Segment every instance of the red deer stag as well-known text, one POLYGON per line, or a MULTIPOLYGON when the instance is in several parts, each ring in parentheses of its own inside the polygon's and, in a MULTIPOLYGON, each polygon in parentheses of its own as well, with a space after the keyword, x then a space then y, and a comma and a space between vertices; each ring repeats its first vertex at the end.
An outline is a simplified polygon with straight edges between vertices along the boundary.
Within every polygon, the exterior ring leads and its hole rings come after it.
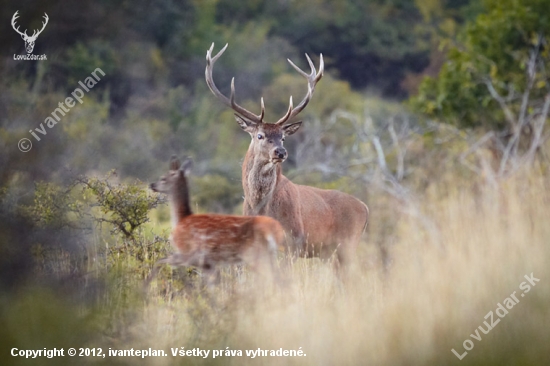
POLYGON ((282 174, 281 164, 285 161, 288 155, 283 143, 285 137, 293 134, 301 127, 302 121, 289 122, 292 118, 297 116, 309 103, 317 83, 323 75, 324 66, 322 54, 318 73, 307 53, 306 57, 312 71, 309 75, 296 66, 292 61, 288 61, 307 81, 308 90, 304 99, 294 108, 291 95, 287 113, 275 123, 268 123, 264 121, 265 108, 263 98, 261 100, 261 111, 259 115, 254 114, 236 103, 235 96, 234 77, 231 83, 231 93, 229 98, 222 94, 216 86, 213 79, 213 66, 226 49, 227 45, 216 55, 212 57, 214 43, 206 54, 206 82, 213 94, 221 101, 235 111, 235 118, 242 129, 250 134, 252 139, 242 165, 242 181, 244 192, 244 205, 243 210, 245 215, 265 215, 278 219, 293 242, 287 246, 291 253, 305 257, 318 256, 325 259, 336 253, 339 265, 343 265, 353 255, 368 222, 369 210, 364 203, 352 196, 335 190, 326 190, 294 184, 282 174))
POLYGON ((210 273, 217 265, 246 263, 252 270, 266 274, 274 274, 274 266, 278 247, 283 246, 285 233, 279 222, 269 217, 263 216, 252 217, 211 214, 193 214, 190 208, 188 186, 186 175, 192 160, 186 160, 182 165, 176 157, 172 157, 169 172, 150 186, 153 191, 168 194, 171 211, 172 225, 171 242, 177 253, 158 261, 147 283, 155 276, 160 264, 165 264, 185 266, 194 266, 210 273))

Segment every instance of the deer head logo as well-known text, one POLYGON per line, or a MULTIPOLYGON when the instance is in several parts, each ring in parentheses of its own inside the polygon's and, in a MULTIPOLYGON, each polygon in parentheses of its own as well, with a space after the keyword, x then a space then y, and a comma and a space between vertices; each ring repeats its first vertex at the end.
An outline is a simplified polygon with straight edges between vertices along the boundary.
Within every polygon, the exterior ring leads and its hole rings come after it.
POLYGON ((45 21, 42 24, 42 29, 38 31, 34 29, 32 36, 27 35, 27 29, 23 32, 19 31, 19 26, 16 27, 16 20, 19 16, 17 10, 16 13, 13 15, 11 23, 13 28, 17 33, 21 35, 25 43, 25 46, 27 53, 31 54, 34 48, 35 42, 39 34, 43 31, 47 24, 49 19, 46 12, 44 16, 45 21))

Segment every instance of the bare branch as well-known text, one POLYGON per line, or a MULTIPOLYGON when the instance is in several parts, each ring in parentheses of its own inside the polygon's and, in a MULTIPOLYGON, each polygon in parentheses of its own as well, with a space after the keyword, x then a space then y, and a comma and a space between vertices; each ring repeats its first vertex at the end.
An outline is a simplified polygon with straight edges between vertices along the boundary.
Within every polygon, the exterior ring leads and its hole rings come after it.
POLYGON ((397 180, 400 181, 403 179, 404 173, 404 153, 400 146, 399 140, 394 128, 394 117, 392 116, 389 120, 388 130, 392 139, 394 147, 397 153, 397 180))
POLYGON ((516 126, 516 117, 508 106, 506 102, 502 97, 496 90, 490 78, 486 78, 484 81, 487 87, 489 92, 493 98, 498 102, 501 108, 505 114, 505 116, 512 129, 516 126))
POLYGON ((526 161, 530 163, 534 160, 534 157, 537 150, 541 145, 542 141, 542 134, 548 115, 550 108, 550 93, 548 93, 545 98, 544 106, 543 106, 541 115, 540 115, 534 128, 533 138, 532 139, 531 144, 527 153, 526 154, 526 161))
POLYGON ((479 156, 478 151, 487 141, 491 140, 494 136, 494 132, 491 131, 485 134, 477 141, 473 144, 464 152, 460 155, 459 160, 462 164, 477 174, 481 174, 482 171, 476 166, 468 162, 466 158, 473 153, 479 156))

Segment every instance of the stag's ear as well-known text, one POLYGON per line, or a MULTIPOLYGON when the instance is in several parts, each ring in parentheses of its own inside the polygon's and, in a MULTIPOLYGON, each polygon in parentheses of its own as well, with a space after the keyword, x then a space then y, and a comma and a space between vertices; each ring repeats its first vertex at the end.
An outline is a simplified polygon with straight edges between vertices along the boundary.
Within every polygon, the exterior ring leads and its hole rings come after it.
POLYGON ((236 120, 241 128, 245 131, 251 134, 253 133, 256 126, 256 123, 255 123, 240 116, 236 114, 235 115, 236 120))
POLYGON ((288 136, 293 134, 301 127, 302 123, 302 121, 299 121, 297 122, 283 126, 283 130, 285 135, 288 136))
POLYGON ((176 155, 172 155, 170 162, 170 170, 178 170, 180 167, 180 162, 176 155))
POLYGON ((187 157, 185 161, 181 164, 180 171, 181 171, 186 175, 188 174, 191 169, 193 165, 193 162, 191 158, 189 157, 187 157))

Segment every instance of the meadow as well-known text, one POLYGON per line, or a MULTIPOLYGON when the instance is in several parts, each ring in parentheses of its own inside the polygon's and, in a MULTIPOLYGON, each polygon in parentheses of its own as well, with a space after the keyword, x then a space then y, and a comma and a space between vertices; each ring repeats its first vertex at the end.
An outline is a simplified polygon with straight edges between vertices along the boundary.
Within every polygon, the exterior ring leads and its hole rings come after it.
POLYGON ((15 31, 1 32, 0 42, 6 49, 0 65, 0 364, 5 365, 456 365, 550 365, 550 194, 548 117, 550 113, 550 62, 548 0, 372 0, 316 0, 261 2, 254 0, 189 0, 81 1, 71 4, 57 0, 48 2, 11 1, 0 8, 0 18, 15 29, 39 29, 46 13, 49 20, 36 42, 34 53, 48 56, 44 61, 23 61, 26 45, 15 31), (224 267, 215 281, 207 281, 196 268, 164 266, 147 287, 155 263, 174 252, 170 243, 171 221, 166 197, 149 190, 149 184, 166 172, 170 155, 194 158, 190 178, 190 201, 194 213, 243 214, 241 166, 250 138, 235 121, 234 114, 213 96, 205 81, 206 52, 213 42, 215 53, 229 43, 212 76, 223 94, 229 95, 234 76, 237 103, 257 114, 262 96, 265 101, 267 121, 275 121, 286 113, 290 95, 298 105, 307 91, 307 82, 285 60, 289 59, 307 72, 306 52, 317 66, 323 54, 326 69, 301 117, 302 126, 284 145, 289 153, 282 170, 291 182, 349 193, 369 205, 370 219, 352 264, 343 276, 336 275, 331 260, 288 258, 278 252, 279 283, 264 279, 245 266, 224 267), (98 68, 102 76, 74 106, 52 119, 61 104, 98 68), (24 358, 26 350, 49 351, 55 348, 66 353, 61 357, 24 358), (77 356, 66 355, 74 347, 77 356))
MULTIPOLYGON (((425 226, 412 216, 402 217, 396 225, 397 235, 389 251, 390 263, 384 267, 379 251, 366 234, 357 256, 358 260, 344 281, 335 275, 330 264, 316 259, 294 259, 290 268, 281 265, 284 280, 282 284, 262 282, 245 268, 233 267, 223 269, 218 282, 207 284, 190 269, 165 267, 146 290, 143 285, 153 262, 140 259, 171 252, 166 242, 157 243, 155 249, 151 235, 168 225, 153 219, 135 240, 143 240, 150 253, 117 251, 104 255, 89 253, 89 280, 81 279, 80 299, 70 290, 68 299, 62 299, 63 283, 54 292, 34 286, 13 297, 8 311, 4 313, 3 335, 23 348, 69 345, 107 350, 153 349, 165 351, 168 356, 139 359, 135 357, 80 358, 83 363, 172 365, 187 364, 406 365, 478 364, 487 365, 542 365, 548 362, 550 287, 547 283, 550 272, 546 263, 549 253, 550 227, 545 224, 550 216, 548 178, 532 172, 497 186, 479 185, 475 188, 435 189, 422 203, 422 211, 436 219, 436 234, 428 232, 425 226), (301 357, 247 355, 246 351, 275 350, 303 350, 301 357), (171 349, 197 349, 210 351, 209 356, 172 356, 171 349), (514 293, 518 301, 505 313, 497 307, 514 293), (527 276, 537 279, 526 293, 527 276), (105 279, 103 289, 93 277, 105 279)), ((69 258, 58 254, 47 262, 61 279, 70 275, 69 258)), ((71 364, 71 359, 40 359, 40 364, 71 364)), ((154 217, 165 217, 166 206, 162 205, 150 214, 154 217)), ((373 214, 370 231, 374 233, 382 218, 373 214)), ((28 360, 12 358, 13 364, 27 364, 28 360)))
MULTIPOLYGON (((549 256, 550 228, 544 224, 550 215, 548 181, 539 176, 532 176, 527 179, 513 180, 497 190, 486 188, 476 195, 469 190, 459 190, 442 199, 423 202, 423 208, 438 218, 439 240, 434 242, 414 219, 404 220, 398 224, 399 238, 391 251, 392 261, 389 269, 384 270, 376 259, 376 251, 366 243, 362 247, 359 264, 344 286, 333 274, 330 266, 317 260, 298 259, 294 262, 286 286, 280 287, 257 283, 249 276, 227 272, 219 286, 211 289, 192 289, 180 294, 159 293, 159 286, 153 287, 137 319, 124 327, 124 340, 117 347, 150 347, 163 349, 178 347, 225 350, 292 349, 302 348, 307 356, 281 359, 277 357, 220 357, 215 359, 165 360, 149 359, 150 364, 222 364, 371 365, 444 365, 460 363, 451 348, 461 355, 466 351, 462 343, 469 338, 474 346, 460 362, 470 365, 541 365, 548 362, 550 284, 547 260, 549 256), (515 290, 520 301, 499 321, 484 317, 515 290), (520 298, 519 285, 531 274, 541 280, 520 298), (480 341, 470 338, 479 325, 488 330, 484 322, 497 322, 487 336, 479 331, 480 341)), ((374 214, 373 226, 378 223, 374 214)))

